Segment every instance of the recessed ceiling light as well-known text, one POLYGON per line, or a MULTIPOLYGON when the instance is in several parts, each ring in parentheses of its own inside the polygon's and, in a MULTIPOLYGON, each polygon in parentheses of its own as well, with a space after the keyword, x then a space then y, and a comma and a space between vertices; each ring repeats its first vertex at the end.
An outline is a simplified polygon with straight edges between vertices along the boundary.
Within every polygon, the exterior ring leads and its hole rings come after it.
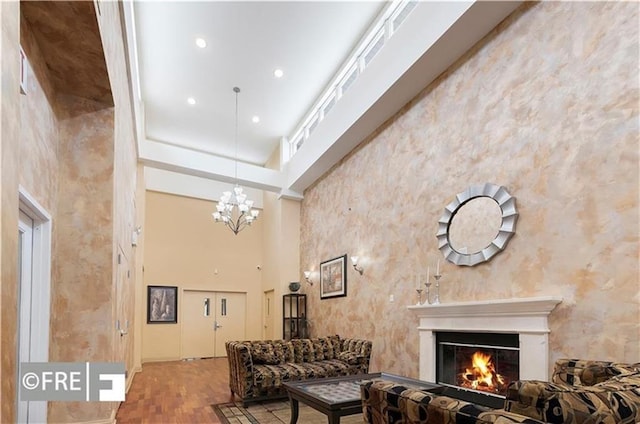
POLYGON ((259 116, 253 116, 252 118, 252 122, 255 123, 259 123, 260 121, 260 120, 259 116))
POLYGON ((190 97, 187 99, 187 103, 190 105, 194 105, 196 104, 196 100, 192 97, 190 97))
POLYGON ((207 45, 206 40, 205 40, 202 38, 196 38, 195 42, 197 46, 201 48, 205 48, 207 45))
POLYGON ((282 69, 275 69, 274 71, 274 75, 276 78, 280 78, 283 77, 284 73, 282 69))

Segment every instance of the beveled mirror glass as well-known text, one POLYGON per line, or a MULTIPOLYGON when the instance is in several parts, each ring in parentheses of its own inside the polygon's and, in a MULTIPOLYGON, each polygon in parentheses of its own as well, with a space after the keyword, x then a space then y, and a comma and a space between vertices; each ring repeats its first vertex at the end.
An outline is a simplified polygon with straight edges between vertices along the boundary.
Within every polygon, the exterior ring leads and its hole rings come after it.
POLYGON ((504 187, 488 183, 483 185, 475 185, 460 193, 456 197, 446 208, 440 220, 437 236, 439 243, 439 248, 447 260, 457 265, 472 266, 487 261, 505 248, 507 243, 515 232, 515 226, 518 216, 515 205, 515 200, 504 187))

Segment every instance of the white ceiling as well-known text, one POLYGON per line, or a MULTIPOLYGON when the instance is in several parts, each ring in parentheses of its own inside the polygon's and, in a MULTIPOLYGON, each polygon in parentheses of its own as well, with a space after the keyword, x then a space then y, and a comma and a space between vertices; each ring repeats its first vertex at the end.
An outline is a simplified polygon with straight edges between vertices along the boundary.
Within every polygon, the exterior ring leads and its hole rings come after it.
POLYGON ((235 100, 232 88, 237 85, 241 90, 239 97, 238 160, 262 166, 276 148, 282 137, 291 136, 309 109, 386 5, 382 1, 258 2, 212 1, 208 2, 160 1, 135 1, 134 6, 136 45, 145 138, 230 158, 235 158, 235 100), (208 45, 202 50, 194 42, 198 37, 205 39, 208 45), (284 71, 284 77, 278 79, 272 74, 277 67, 284 71), (196 105, 188 105, 187 97, 194 97, 196 105), (255 114, 261 118, 257 125, 251 120, 255 114))
POLYGON ((275 192, 286 198, 301 199, 305 190, 426 87, 519 6, 522 1, 431 1, 393 0, 394 3, 325 1, 315 2, 193 2, 129 1, 123 3, 130 69, 132 76, 138 157, 147 170, 147 188, 209 199, 230 184, 240 184, 248 188, 275 192), (276 169, 263 166, 283 137, 291 136, 357 45, 372 22, 384 22, 384 46, 370 59, 328 113, 323 116, 292 158, 281 148, 281 167, 276 169), (235 111, 234 86, 240 87, 239 160, 235 160, 235 111), (197 37, 205 38, 209 46, 200 50, 195 43, 197 37), (277 66, 286 73, 280 81, 272 76, 277 66), (260 124, 250 122, 253 115, 261 116, 260 124), (197 103, 191 106, 186 101, 193 96, 197 103))

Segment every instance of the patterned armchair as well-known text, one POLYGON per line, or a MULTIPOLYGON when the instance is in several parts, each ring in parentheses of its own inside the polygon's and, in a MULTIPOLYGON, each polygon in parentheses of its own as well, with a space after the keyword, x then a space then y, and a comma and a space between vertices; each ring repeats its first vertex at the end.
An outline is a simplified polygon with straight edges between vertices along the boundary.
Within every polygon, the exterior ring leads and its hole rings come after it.
POLYGON ((283 382, 315 378, 323 378, 368 373, 372 346, 371 341, 355 339, 342 339, 336 335, 330 337, 311 339, 243 341, 228 341, 226 347, 230 373, 229 382, 231 393, 241 398, 244 405, 253 402, 287 397, 286 389, 282 386, 283 382))
POLYGON ((571 359, 561 359, 556 361, 551 383, 539 381, 517 381, 510 386, 504 408, 509 411, 526 415, 549 423, 584 424, 628 424, 640 423, 640 363, 631 364, 571 359))

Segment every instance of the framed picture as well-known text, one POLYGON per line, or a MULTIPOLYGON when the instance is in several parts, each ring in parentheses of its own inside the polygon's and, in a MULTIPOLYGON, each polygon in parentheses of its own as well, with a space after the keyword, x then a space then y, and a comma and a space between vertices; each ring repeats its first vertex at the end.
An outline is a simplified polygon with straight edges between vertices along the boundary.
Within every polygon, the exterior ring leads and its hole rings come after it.
POLYGON ((148 286, 148 294, 147 298, 148 302, 147 309, 147 323, 151 324, 160 323, 177 323, 177 286, 148 286))
POLYGON ((347 274, 346 270, 347 254, 327 261, 321 262, 320 267, 320 291, 321 299, 336 297, 342 297, 347 295, 347 274))

